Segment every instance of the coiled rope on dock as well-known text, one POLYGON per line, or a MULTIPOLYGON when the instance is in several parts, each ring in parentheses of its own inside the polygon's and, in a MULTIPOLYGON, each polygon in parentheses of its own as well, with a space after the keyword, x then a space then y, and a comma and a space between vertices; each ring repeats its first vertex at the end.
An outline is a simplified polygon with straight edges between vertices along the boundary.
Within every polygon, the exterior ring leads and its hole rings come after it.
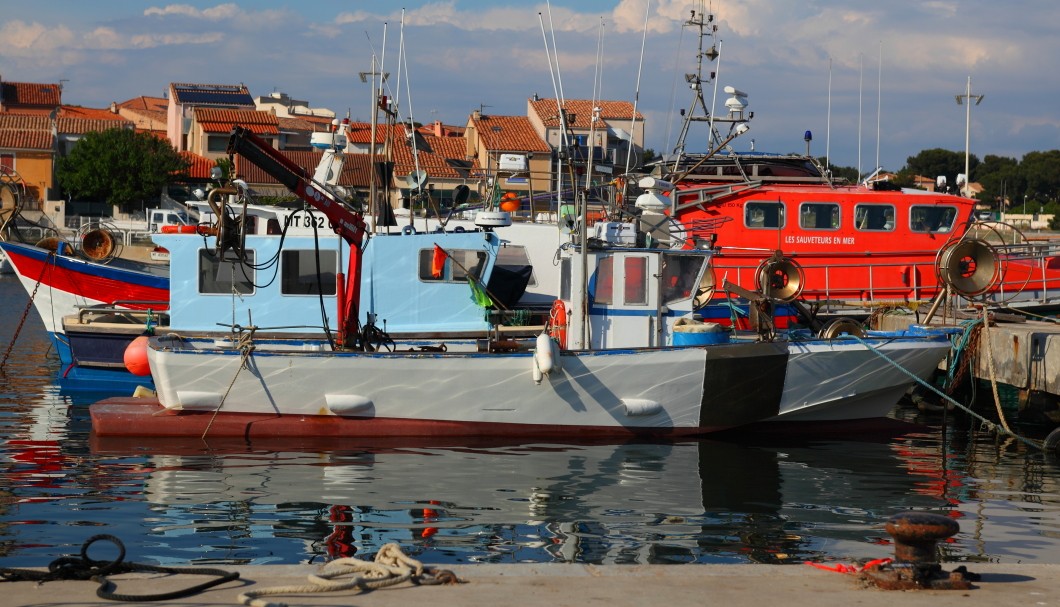
POLYGON ((90 580, 99 584, 96 594, 99 598, 116 601, 133 602, 165 601, 192 596, 210 588, 239 578, 239 573, 219 569, 195 567, 166 567, 125 561, 125 546, 116 536, 101 534, 90 537, 82 546, 79 556, 64 556, 54 560, 49 565, 47 571, 32 569, 0 568, 0 578, 4 581, 35 581, 39 583, 60 580, 90 580), (213 576, 214 579, 179 590, 161 593, 137 595, 115 592, 116 586, 106 576, 127 573, 142 573, 140 572, 213 576), (111 542, 120 552, 114 560, 96 560, 88 555, 89 548, 94 544, 103 541, 111 542))
MULTIPOLYGON (((997 424, 985 418, 943 392, 900 365, 885 354, 858 336, 851 334, 851 338, 856 340, 869 350, 882 358, 894 367, 911 378, 917 383, 976 419, 987 429, 998 434, 1009 436, 1023 443, 1041 451, 1045 448, 1041 443, 1019 435, 1011 430, 1004 421, 1004 416, 1001 417, 1002 425, 997 424)), ((995 386, 994 395, 1000 411, 1000 404, 997 398, 996 383, 995 386)))
POLYGON ((446 570, 429 570, 419 561, 406 556, 397 544, 391 543, 382 546, 372 562, 350 557, 329 562, 319 573, 309 575, 307 584, 270 587, 241 593, 238 597, 239 602, 250 607, 286 607, 287 603, 278 603, 265 600, 261 597, 332 592, 354 589, 371 590, 393 586, 409 581, 419 585, 451 584, 462 582, 453 573, 446 570), (334 579, 348 574, 354 577, 341 580, 334 579))

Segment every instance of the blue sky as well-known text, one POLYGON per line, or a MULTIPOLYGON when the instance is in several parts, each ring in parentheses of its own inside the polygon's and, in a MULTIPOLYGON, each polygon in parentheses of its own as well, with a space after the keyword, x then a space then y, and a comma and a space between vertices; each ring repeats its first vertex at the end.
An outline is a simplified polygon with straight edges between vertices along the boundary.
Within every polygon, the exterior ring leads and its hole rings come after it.
MULTIPOLYGON (((637 104, 647 119, 647 145, 661 152, 671 149, 676 135, 676 111, 690 100, 681 74, 691 70, 694 54, 692 31, 680 26, 694 7, 716 14, 722 46, 718 82, 749 92, 752 131, 735 142, 735 148, 782 152, 805 151, 803 132, 813 131, 812 153, 824 155, 826 148, 834 164, 872 170, 878 158, 886 169, 899 170, 909 156, 932 147, 964 151, 966 110, 955 101, 971 76, 973 93, 986 96, 971 112, 971 152, 1019 158, 1028 151, 1060 149, 1060 81, 1053 74, 1060 41, 1054 30, 1060 19, 1060 4, 1050 0, 893 0, 887 3, 865 0, 558 0, 539 2, 469 0, 409 1, 355 0, 144 2, 69 0, 5 3, 0 31, 0 76, 9 81, 63 82, 66 103, 96 107, 142 95, 160 96, 171 82, 246 83, 254 96, 279 91, 358 119, 368 119, 369 87, 357 75, 370 67, 373 53, 384 60, 394 86, 401 71, 402 115, 462 125, 475 108, 497 114, 524 114, 531 95, 553 96, 553 86, 538 14, 543 13, 549 37, 555 37, 565 98, 592 98, 598 80, 601 98, 635 100, 642 36, 645 52, 637 104), (404 47, 408 76, 398 65, 402 5, 405 10, 404 47)), ((693 133, 688 145, 691 151, 705 147, 704 133, 693 133)))

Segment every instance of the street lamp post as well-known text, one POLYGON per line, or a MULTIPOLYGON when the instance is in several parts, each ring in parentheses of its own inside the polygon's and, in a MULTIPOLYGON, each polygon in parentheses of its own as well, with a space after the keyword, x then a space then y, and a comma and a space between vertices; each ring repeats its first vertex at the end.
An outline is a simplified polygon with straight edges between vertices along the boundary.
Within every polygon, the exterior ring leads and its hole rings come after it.
POLYGON ((973 95, 971 92, 971 77, 969 76, 967 80, 966 93, 955 95, 958 106, 964 104, 966 108, 965 166, 965 176, 964 195, 967 196, 970 191, 969 156, 970 140, 970 111, 973 98, 976 106, 981 102, 985 95, 973 95))

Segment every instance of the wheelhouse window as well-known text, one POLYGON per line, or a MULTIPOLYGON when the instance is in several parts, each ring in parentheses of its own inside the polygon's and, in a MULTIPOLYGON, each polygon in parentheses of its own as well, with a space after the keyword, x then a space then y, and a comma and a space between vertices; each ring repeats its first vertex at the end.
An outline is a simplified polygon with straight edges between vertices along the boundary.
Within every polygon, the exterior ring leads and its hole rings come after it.
POLYGON ((216 255, 212 249, 199 249, 199 293, 204 294, 249 294, 254 292, 254 251, 247 251, 245 263, 241 261, 235 251, 225 251, 223 259, 216 255))
POLYGON ((859 204, 855 206, 854 216, 856 229, 860 231, 892 231, 894 228, 895 206, 887 204, 859 204))
POLYGON ((696 286, 696 281, 707 258, 701 255, 679 255, 665 254, 662 259, 662 300, 664 304, 687 299, 693 296, 696 286))
POLYGON ((592 290, 594 303, 599 304, 613 304, 613 257, 607 256, 600 259, 598 263, 592 290))
POLYGON ((754 228, 767 228, 776 229, 784 226, 784 207, 782 203, 771 201, 752 201, 745 204, 745 223, 747 227, 754 228))
POLYGON ((799 226, 804 229, 811 230, 834 230, 839 228, 840 224, 840 208, 838 204, 834 203, 804 203, 800 206, 799 219, 799 226))
POLYGON ((957 207, 932 205, 913 205, 910 209, 910 229, 914 232, 943 233, 951 232, 957 217, 958 211, 957 207))
POLYGON ((481 278, 487 261, 486 251, 453 249, 447 251, 440 276, 435 276, 432 270, 434 262, 434 249, 422 249, 419 253, 418 275, 421 280, 432 282, 440 281, 445 282, 466 282, 469 273, 476 278, 481 278))
POLYGON ((284 250, 281 254, 281 295, 335 295, 336 291, 337 255, 334 250, 284 250), (318 254, 319 256, 319 272, 318 269, 318 254))
POLYGON ((647 258, 642 256, 624 257, 624 305, 647 305, 647 258))

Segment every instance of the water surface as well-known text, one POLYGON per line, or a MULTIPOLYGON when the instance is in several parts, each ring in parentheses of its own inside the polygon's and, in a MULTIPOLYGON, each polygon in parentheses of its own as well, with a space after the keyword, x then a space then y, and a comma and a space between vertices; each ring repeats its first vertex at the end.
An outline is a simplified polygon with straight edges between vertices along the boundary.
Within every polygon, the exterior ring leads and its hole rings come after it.
MULTIPOLYGON (((100 396, 66 391, 39 321, 30 313, 0 376, 0 554, 4 566, 43 566, 59 555, 75 553, 89 536, 110 533, 125 542, 130 560, 166 564, 287 564, 374 553, 383 543, 396 542, 408 553, 432 563, 516 562, 639 563, 789 563, 877 558, 894 554, 883 524, 894 513, 912 509, 941 513, 957 519, 962 531, 941 547, 948 562, 1060 563, 1060 466, 1055 458, 1033 451, 1017 441, 995 439, 966 420, 918 417, 914 411, 899 409, 896 416, 914 423, 886 435, 810 439, 779 436, 743 436, 669 444, 432 443, 421 440, 270 441, 248 445, 237 441, 98 439, 91 435, 87 406, 100 396)), ((0 354, 7 349, 28 299, 14 277, 0 277, 0 354)))

